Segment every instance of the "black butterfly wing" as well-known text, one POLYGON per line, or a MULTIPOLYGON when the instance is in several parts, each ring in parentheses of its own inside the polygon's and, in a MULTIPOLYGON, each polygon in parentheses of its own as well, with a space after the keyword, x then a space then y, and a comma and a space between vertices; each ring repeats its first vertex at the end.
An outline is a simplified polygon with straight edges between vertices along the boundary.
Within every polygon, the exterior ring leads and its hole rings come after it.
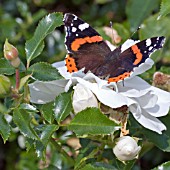
MULTIPOLYGON (((111 65, 112 64, 112 70, 109 76, 108 82, 117 82, 121 80, 124 80, 124 78, 129 77, 131 73, 135 67, 139 67, 141 64, 145 62, 147 58, 149 58, 152 53, 157 50, 162 48, 165 41, 165 37, 161 36, 162 37, 155 37, 148 39, 142 41, 132 46, 120 54, 114 62, 110 64, 109 68, 111 65)), ((113 50, 111 58, 114 58, 115 54, 115 50, 114 52, 113 50)))
POLYGON ((69 72, 72 72, 77 71, 83 68, 85 68, 85 73, 88 71, 95 73, 95 70, 105 62, 105 58, 111 51, 109 47, 107 45, 103 40, 103 39, 98 32, 94 30, 91 26, 76 16, 72 14, 67 13, 64 17, 65 30, 66 30, 65 44, 68 52, 68 54, 65 61, 66 61, 66 65, 69 72))

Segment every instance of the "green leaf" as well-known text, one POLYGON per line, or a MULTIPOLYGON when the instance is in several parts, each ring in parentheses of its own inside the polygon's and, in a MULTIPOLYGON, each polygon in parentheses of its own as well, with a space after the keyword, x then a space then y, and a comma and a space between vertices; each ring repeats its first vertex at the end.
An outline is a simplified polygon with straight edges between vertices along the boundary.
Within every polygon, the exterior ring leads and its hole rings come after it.
POLYGON ((48 12, 43 8, 44 9, 39 9, 39 10, 35 12, 37 13, 32 14, 32 18, 33 22, 34 23, 38 22, 40 19, 46 15, 47 15, 48 12))
POLYGON ((150 141, 153 143, 162 150, 166 152, 170 152, 170 122, 169 124, 170 120, 170 115, 167 115, 167 116, 161 119, 161 120, 165 125, 167 129, 167 130, 164 131, 162 135, 160 135, 156 133, 146 129, 144 129, 144 134, 148 139, 150 141))
POLYGON ((20 91, 21 89, 25 84, 27 81, 32 75, 28 75, 26 76, 22 78, 21 77, 19 88, 20 91))
POLYGON ((32 127, 31 127, 30 123, 32 118, 30 114, 25 110, 21 109, 23 110, 15 109, 13 115, 13 120, 14 122, 18 127, 22 134, 26 137, 33 139, 37 139, 37 140, 39 139, 36 133, 32 127))
POLYGON ((25 110, 32 112, 36 112, 37 110, 35 109, 37 108, 27 103, 22 103, 19 108, 25 110))
POLYGON ((161 4, 160 11, 159 15, 157 19, 159 19, 165 16, 170 13, 170 0, 162 0, 161 4))
POLYGON ((47 122, 51 124, 53 122, 54 118, 54 102, 49 102, 51 103, 44 104, 41 108, 41 112, 44 118, 47 122))
POLYGON ((126 13, 130 24, 131 26, 131 30, 132 32, 136 30, 142 23, 144 19, 152 13, 154 9, 156 9, 159 4, 159 0, 147 0, 143 1, 139 0, 129 0, 127 3, 126 9, 126 13))
POLYGON ((9 124, 4 117, 4 114, 0 113, 0 133, 4 141, 4 143, 5 143, 7 139, 8 139, 10 135, 11 129, 9 124))
POLYGON ((35 140, 34 140, 30 138, 26 137, 25 140, 25 142, 27 153, 34 145, 35 140))
POLYGON ((44 47, 44 43, 43 41, 45 37, 49 34, 57 27, 63 24, 62 19, 63 18, 61 13, 53 13, 46 16, 46 17, 41 20, 35 32, 33 37, 29 40, 26 43, 25 48, 27 61, 29 64, 31 60, 36 58, 42 51, 44 47))
POLYGON ((82 111, 77 114, 71 122, 69 126, 69 130, 71 130, 75 132, 76 134, 82 136, 80 135, 90 134, 94 135, 105 134, 113 133, 115 131, 119 129, 119 126, 108 118, 105 115, 101 113, 99 109, 95 108, 89 108, 87 109, 82 111))
POLYGON ((170 36, 170 33, 169 28, 170 22, 169 18, 165 17, 160 20, 157 20, 158 15, 154 15, 148 18, 143 22, 142 26, 139 31, 140 40, 141 39, 146 39, 152 37, 159 36, 163 36, 167 37, 170 36))
POLYGON ((15 70, 11 65, 6 59, 1 58, 0 61, 0 74, 2 74, 11 75, 15 73, 15 70))
POLYGON ((170 170, 170 161, 166 162, 151 170, 170 170))
POLYGON ((54 106, 54 116, 58 123, 59 123, 65 119, 70 113, 72 109, 71 96, 71 92, 66 92, 68 93, 63 93, 56 97, 55 103, 54 106))
POLYGON ((170 67, 166 66, 162 66, 160 69, 160 71, 164 73, 165 74, 169 74, 170 72, 170 67))
POLYGON ((60 126, 55 125, 45 125, 42 130, 42 133, 40 135, 40 141, 36 141, 36 150, 37 156, 41 158, 45 158, 45 154, 47 145, 52 135, 59 127, 60 126))
POLYGON ((45 81, 50 81, 55 80, 62 79, 62 77, 59 73, 57 69, 53 67, 49 64, 44 62, 41 62, 34 64, 30 67, 29 66, 28 73, 32 74, 33 77, 38 80, 45 81))
POLYGON ((9 95, 9 94, 11 90, 11 83, 10 79, 6 76, 0 74, 0 98, 4 98, 5 96, 9 95))
MULTIPOLYGON (((109 167, 109 169, 104 167, 97 167, 90 165, 92 164, 88 164, 86 165, 82 168, 79 170, 111 170, 109 167)), ((112 170, 115 170, 113 168, 112 170)), ((116 167, 115 169, 116 170, 116 167)))

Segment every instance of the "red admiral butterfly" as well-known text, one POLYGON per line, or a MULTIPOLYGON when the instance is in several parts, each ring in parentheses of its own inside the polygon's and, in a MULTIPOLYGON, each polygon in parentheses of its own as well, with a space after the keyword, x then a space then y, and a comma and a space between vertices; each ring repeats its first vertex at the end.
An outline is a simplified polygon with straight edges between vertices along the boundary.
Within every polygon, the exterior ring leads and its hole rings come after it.
POLYGON ((134 68, 139 66, 146 61, 147 58, 156 50, 162 48, 166 37, 160 36, 162 37, 155 37, 148 39, 142 41, 133 45, 129 48, 122 52, 121 51, 121 46, 117 48, 112 52, 109 47, 103 39, 98 32, 97 32, 88 24, 73 14, 67 13, 64 17, 64 21, 66 32, 65 44, 67 49, 68 53, 65 60, 67 69, 69 73, 75 72, 83 68, 85 68, 84 72, 86 73, 90 71, 97 76, 103 78, 107 78, 108 83, 113 82, 117 82, 123 80, 127 77, 132 73, 134 68))

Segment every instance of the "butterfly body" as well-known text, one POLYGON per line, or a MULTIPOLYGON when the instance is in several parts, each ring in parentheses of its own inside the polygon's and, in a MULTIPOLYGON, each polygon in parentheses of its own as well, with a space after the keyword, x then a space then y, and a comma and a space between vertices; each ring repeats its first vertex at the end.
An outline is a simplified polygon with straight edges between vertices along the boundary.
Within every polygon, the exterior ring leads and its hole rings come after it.
POLYGON ((165 39, 163 36, 159 37, 155 37, 148 39, 144 40, 133 45, 126 50, 122 51, 121 46, 112 51, 97 31, 96 31, 88 24, 73 14, 66 13, 64 17, 64 21, 66 33, 65 43, 67 50, 68 54, 65 60, 67 69, 69 73, 75 72, 84 68, 85 73, 89 72, 89 71, 102 78, 106 78, 110 82, 117 82, 123 80, 131 74, 134 70, 134 68, 138 67, 143 63, 145 63, 146 59, 150 57, 150 56, 154 51, 159 49, 163 46, 165 39))

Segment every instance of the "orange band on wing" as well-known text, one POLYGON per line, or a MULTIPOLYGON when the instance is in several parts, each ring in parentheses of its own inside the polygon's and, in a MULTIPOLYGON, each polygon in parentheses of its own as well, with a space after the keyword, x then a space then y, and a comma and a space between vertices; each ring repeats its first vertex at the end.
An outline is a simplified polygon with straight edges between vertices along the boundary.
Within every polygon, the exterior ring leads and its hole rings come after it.
POLYGON ((142 55, 143 56, 141 52, 140 51, 140 50, 137 45, 133 45, 131 48, 133 52, 136 56, 136 59, 133 64, 135 65, 139 64, 142 59, 142 55))
POLYGON ((129 77, 131 72, 126 72, 116 77, 110 78, 108 79, 108 83, 113 82, 117 82, 121 80, 123 80, 127 77, 129 77))
POLYGON ((65 59, 67 70, 67 71, 71 73, 74 72, 78 71, 77 67, 76 66, 75 59, 69 56, 71 55, 68 54, 65 59))
POLYGON ((71 49, 74 51, 77 51, 80 47, 82 45, 86 43, 93 43, 103 41, 103 38, 100 36, 97 35, 92 37, 78 38, 73 41, 71 45, 71 49))

